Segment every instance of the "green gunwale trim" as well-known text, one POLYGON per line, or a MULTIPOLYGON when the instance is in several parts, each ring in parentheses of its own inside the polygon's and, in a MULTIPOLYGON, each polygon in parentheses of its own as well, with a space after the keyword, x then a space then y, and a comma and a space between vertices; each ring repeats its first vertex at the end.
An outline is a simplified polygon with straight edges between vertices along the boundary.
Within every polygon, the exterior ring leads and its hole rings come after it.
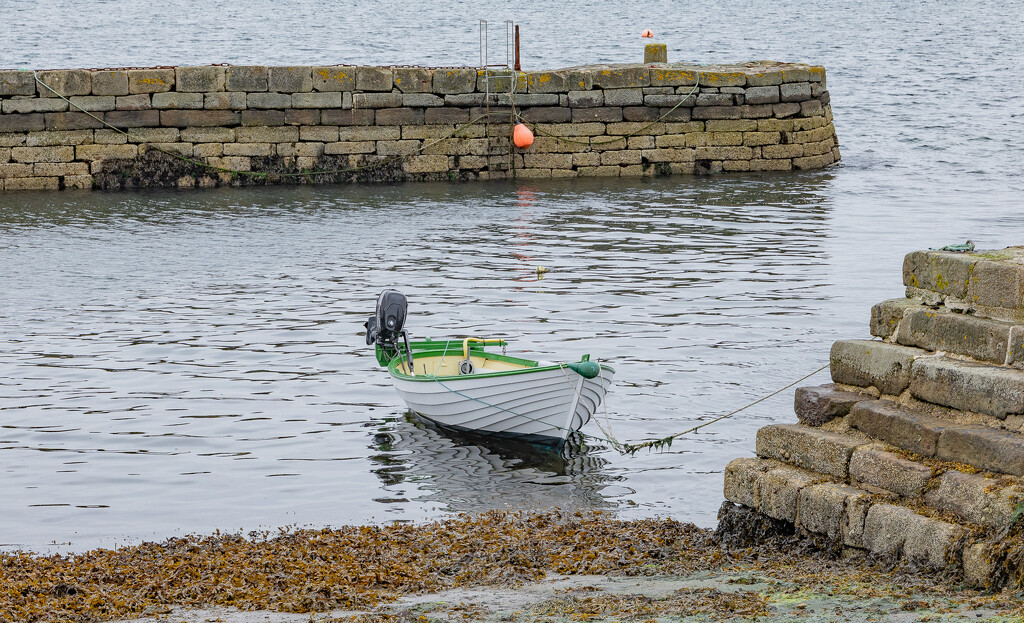
MULTIPOLYGON (((430 382, 436 379, 444 381, 457 380, 463 380, 469 378, 492 378, 521 375, 544 371, 556 370, 561 368, 573 372, 564 363, 545 366, 540 366, 537 361, 494 353, 488 353, 474 350, 473 355, 489 359, 529 366, 525 369, 502 371, 470 375, 457 375, 433 376, 419 375, 413 376, 400 372, 397 368, 404 360, 402 356, 396 356, 388 365, 389 373, 394 377, 409 381, 430 382)), ((441 356, 445 348, 427 351, 416 351, 414 347, 413 360, 423 357, 441 356)), ((605 364, 601 364, 601 368, 614 374, 614 368, 605 364)), ((460 350, 455 357, 461 357, 461 341, 458 341, 460 350)))

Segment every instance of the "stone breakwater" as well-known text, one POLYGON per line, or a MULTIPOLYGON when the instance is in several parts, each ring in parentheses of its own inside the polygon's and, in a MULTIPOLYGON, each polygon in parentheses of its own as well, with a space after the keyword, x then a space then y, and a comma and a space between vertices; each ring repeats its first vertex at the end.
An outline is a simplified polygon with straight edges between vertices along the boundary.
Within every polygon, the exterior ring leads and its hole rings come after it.
POLYGON ((842 340, 832 346, 830 361, 833 384, 798 389, 794 404, 799 423, 765 426, 757 434, 756 457, 733 460, 726 469, 724 518, 731 524, 774 522, 831 540, 834 545, 904 559, 924 566, 949 570, 976 586, 1021 585, 1024 574, 1024 542, 1020 535, 1024 498, 1024 246, 1000 251, 971 253, 915 252, 906 256, 903 270, 906 298, 881 302, 871 309, 870 332, 879 340, 842 340))
POLYGON ((467 68, 206 66, 138 69, 37 71, 0 71, 0 186, 3 190, 166 186, 205 187, 226 184, 630 176, 817 169, 836 163, 840 158, 823 67, 762 61, 730 66, 696 66, 673 64, 591 66, 540 72, 514 72, 467 68), (525 121, 536 133, 535 143, 522 150, 511 145, 511 122, 525 121))

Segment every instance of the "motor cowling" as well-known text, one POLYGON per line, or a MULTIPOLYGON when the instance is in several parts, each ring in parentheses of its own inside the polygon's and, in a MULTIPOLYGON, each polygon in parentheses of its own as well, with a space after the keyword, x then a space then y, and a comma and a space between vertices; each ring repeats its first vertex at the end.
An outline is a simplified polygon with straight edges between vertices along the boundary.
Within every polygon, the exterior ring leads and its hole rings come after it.
POLYGON ((375 318, 375 328, 381 340, 392 341, 399 336, 404 328, 407 316, 408 304, 406 296, 396 290, 386 289, 378 296, 375 318))
POLYGON ((366 329, 366 345, 376 345, 375 351, 379 364, 386 366, 396 356, 402 354, 406 361, 408 373, 413 375, 412 354, 407 333, 404 328, 407 316, 408 303, 404 294, 392 289, 386 289, 380 293, 376 306, 375 314, 368 319, 364 325, 366 329), (404 349, 398 344, 401 337, 404 349))

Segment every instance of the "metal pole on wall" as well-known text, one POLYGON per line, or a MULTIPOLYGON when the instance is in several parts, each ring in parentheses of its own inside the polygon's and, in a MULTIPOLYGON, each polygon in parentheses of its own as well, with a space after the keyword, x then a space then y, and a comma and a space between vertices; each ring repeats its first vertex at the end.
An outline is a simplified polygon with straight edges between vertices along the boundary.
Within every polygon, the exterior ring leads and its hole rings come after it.
POLYGON ((515 28, 514 41, 515 39, 514 50, 514 71, 521 71, 520 56, 520 40, 519 25, 516 25, 515 28))

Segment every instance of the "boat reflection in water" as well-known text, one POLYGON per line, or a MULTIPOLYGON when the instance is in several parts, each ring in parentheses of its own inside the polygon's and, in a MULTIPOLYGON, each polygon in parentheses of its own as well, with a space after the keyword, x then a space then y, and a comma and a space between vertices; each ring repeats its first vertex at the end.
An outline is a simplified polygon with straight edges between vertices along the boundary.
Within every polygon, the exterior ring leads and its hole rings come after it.
MULTIPOLYGON (((603 447, 586 443, 582 435, 575 432, 559 450, 512 439, 503 439, 453 431, 439 427, 408 412, 403 418, 381 422, 370 449, 377 451, 369 459, 379 466, 372 470, 392 493, 414 494, 417 502, 440 502, 448 512, 479 512, 495 509, 546 509, 556 507, 563 509, 609 509, 617 505, 613 499, 631 493, 627 488, 614 485, 616 478, 603 471, 607 461, 596 454, 607 450, 603 447)), ((384 504, 408 501, 400 497, 377 499, 384 504)))

